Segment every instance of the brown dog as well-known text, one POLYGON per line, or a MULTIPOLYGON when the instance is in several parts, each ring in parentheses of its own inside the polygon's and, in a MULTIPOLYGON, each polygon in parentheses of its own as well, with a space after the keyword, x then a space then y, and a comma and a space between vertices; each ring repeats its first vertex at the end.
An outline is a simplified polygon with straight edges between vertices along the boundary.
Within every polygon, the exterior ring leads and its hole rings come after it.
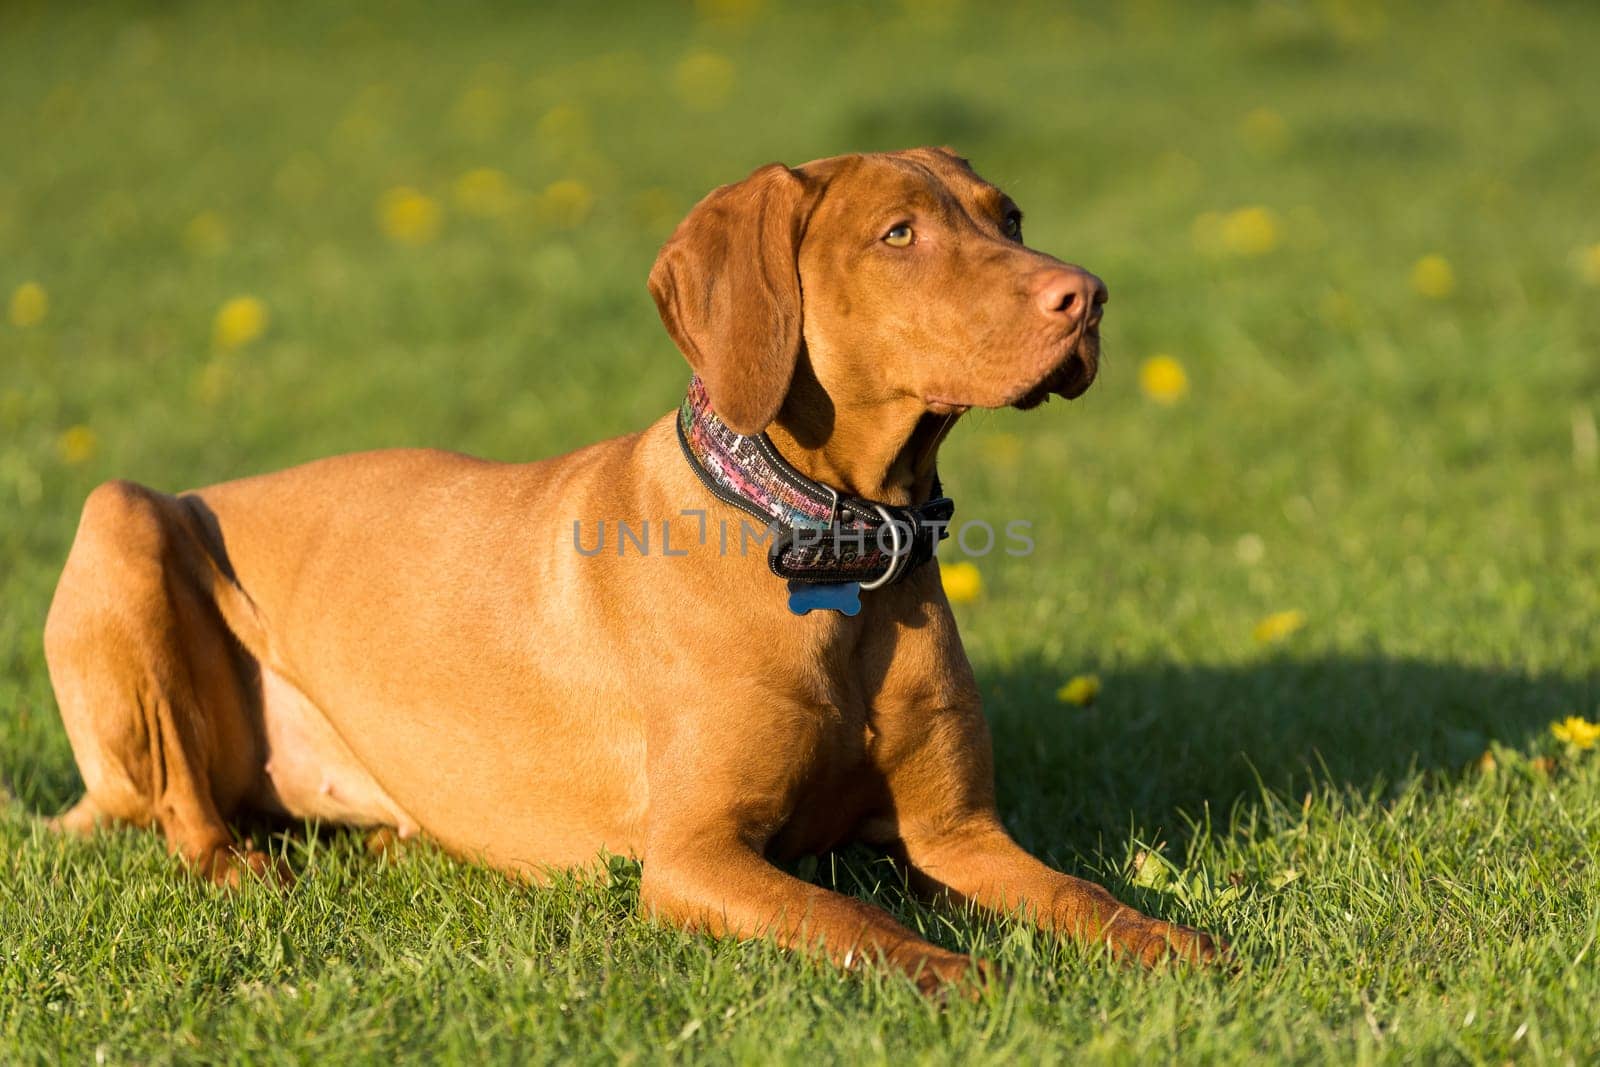
MULTIPOLYGON (((644 430, 541 463, 503 465, 430 450, 350 455, 174 496, 115 481, 91 493, 44 631, 49 669, 87 794, 56 825, 86 831, 102 821, 159 825, 174 853, 221 884, 268 867, 265 855, 239 850, 225 820, 243 808, 428 835, 456 854, 529 876, 592 863, 602 850, 643 860, 642 898, 652 913, 687 927, 821 948, 842 964, 869 957, 904 969, 930 990, 967 972, 970 959, 927 943, 869 904, 796 880, 770 862, 859 840, 888 848, 908 862, 916 882, 947 899, 1029 916, 1063 935, 1100 940, 1141 961, 1214 956, 1211 937, 1122 907, 1104 889, 1049 869, 1010 840, 995 811, 990 739, 936 563, 905 568, 894 583, 860 593, 860 614, 821 610, 797 617, 766 560, 705 535, 749 520, 688 461, 677 415, 644 430), (618 523, 653 525, 666 545, 588 543, 618 523)), ((1095 376, 1103 287, 1094 275, 1023 247, 1015 204, 945 149, 767 166, 702 200, 663 248, 649 281, 667 329, 699 376, 716 418, 735 435, 760 435, 802 476, 886 515, 933 495, 935 449, 957 415, 972 407, 1035 406, 1050 392, 1076 397, 1095 376)))

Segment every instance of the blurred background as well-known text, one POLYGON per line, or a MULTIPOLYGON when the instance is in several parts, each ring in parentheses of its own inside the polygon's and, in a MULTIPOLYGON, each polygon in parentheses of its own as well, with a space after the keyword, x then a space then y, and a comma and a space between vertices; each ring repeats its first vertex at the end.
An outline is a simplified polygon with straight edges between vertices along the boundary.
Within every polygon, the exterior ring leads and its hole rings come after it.
MULTIPOLYGON (((703 192, 769 161, 946 142, 1024 205, 1029 243, 1101 273, 1112 291, 1102 380, 1076 404, 970 416, 945 448, 945 479, 966 518, 1032 518, 1040 552, 1027 562, 993 557, 962 571, 962 620, 978 665, 995 677, 999 713, 1050 705, 1057 677, 1131 664, 1235 664, 1265 654, 1365 655, 1591 672, 1600 563, 1596 427, 1600 342, 1600 14, 1589 4, 1392 5, 1341 0, 1212 4, 805 3, 749 0, 638 4, 41 4, 12 1, 0 15, 0 704, 13 782, 47 776, 40 798, 70 795, 71 773, 43 671, 37 633, 85 492, 113 475, 175 491, 342 451, 425 444, 521 461, 643 426, 677 404, 688 372, 658 322, 643 281, 662 238, 703 192)), ((1392 738, 1341 738, 1383 762, 1438 744, 1440 760, 1474 756, 1483 730, 1456 744, 1429 727, 1389 757, 1392 738)))

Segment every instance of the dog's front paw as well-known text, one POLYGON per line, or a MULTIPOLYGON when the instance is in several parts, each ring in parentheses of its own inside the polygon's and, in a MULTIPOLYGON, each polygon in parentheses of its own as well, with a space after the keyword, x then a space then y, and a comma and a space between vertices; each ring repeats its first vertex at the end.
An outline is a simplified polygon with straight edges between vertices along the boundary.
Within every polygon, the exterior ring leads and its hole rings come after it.
POLYGON ((1132 960, 1151 968, 1174 962, 1204 965, 1227 964, 1232 956, 1226 942, 1207 933, 1187 926, 1144 918, 1140 923, 1113 928, 1108 939, 1113 948, 1132 960))
POLYGON ((941 1003, 953 996, 975 1001, 987 986, 998 979, 998 972, 991 962, 954 953, 923 957, 911 971, 911 976, 919 992, 941 1003))
POLYGON ((201 873, 215 885, 230 890, 237 890, 247 881, 259 881, 284 889, 290 888, 295 880, 293 873, 285 861, 260 850, 234 847, 216 850, 201 867, 201 873))

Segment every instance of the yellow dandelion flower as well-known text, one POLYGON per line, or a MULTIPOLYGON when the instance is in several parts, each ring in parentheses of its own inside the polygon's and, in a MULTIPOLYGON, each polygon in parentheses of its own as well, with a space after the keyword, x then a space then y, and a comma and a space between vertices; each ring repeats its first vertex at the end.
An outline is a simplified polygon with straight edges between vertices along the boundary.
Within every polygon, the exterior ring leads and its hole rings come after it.
POLYGON ((86 425, 75 425, 62 432, 57 440, 57 451, 63 461, 70 465, 80 465, 92 458, 97 450, 98 440, 94 431, 86 425))
POLYGON ((213 211, 203 211, 197 215, 186 225, 183 235, 183 242, 186 249, 192 253, 200 255, 214 255, 226 249, 229 241, 229 232, 226 224, 219 214, 213 211))
POLYGON ((213 325, 213 341, 216 348, 227 351, 239 348, 257 339, 265 331, 269 316, 265 304, 253 296, 237 296, 226 301, 217 311, 213 325))
POLYGON ((440 227, 441 215, 438 205, 433 199, 411 187, 396 187, 384 193, 378 203, 378 220, 380 228, 389 239, 399 244, 417 246, 430 242, 436 237, 440 227))
POLYGON ((1485 750, 1474 763, 1476 770, 1483 775, 1489 775, 1495 773, 1498 767, 1497 760, 1492 750, 1485 750))
POLYGON ((1167 354, 1157 354, 1143 361, 1139 369, 1139 387, 1146 397, 1164 406, 1174 405, 1184 398, 1189 390, 1189 381, 1186 371, 1179 361, 1167 354))
POLYGON ((516 194, 507 176, 502 171, 485 167, 471 170, 461 175, 456 181, 453 189, 455 202, 464 212, 481 217, 494 217, 508 214, 515 204, 516 194))
POLYGON ((731 94, 735 78, 735 67, 729 59, 717 53, 706 51, 690 53, 677 64, 674 73, 674 86, 682 102, 692 110, 709 111, 719 109, 731 94))
POLYGON ((26 328, 36 326, 43 321, 49 311, 49 297, 42 285, 32 280, 18 286, 12 294, 9 304, 9 320, 15 327, 26 328))
POLYGON ((585 184, 575 179, 563 179, 549 184, 539 198, 539 214, 546 222, 559 227, 573 228, 581 224, 588 216, 594 201, 593 194, 585 184))
POLYGON ((1595 723, 1578 716, 1568 716, 1563 721, 1551 724, 1551 732, 1555 738, 1579 750, 1593 749, 1600 740, 1600 723, 1595 723))
POLYGON ((978 599, 982 592, 982 580, 980 571, 974 564, 964 561, 941 565, 940 569, 943 585, 947 598, 953 603, 967 603, 978 599))
POLYGON ((1288 142, 1288 126, 1282 116, 1271 108, 1259 107, 1246 114, 1239 124, 1239 134, 1247 146, 1261 154, 1275 154, 1282 151, 1288 142))
POLYGON ((1411 287, 1419 295, 1429 299, 1443 299, 1449 297, 1455 289, 1456 281, 1453 268, 1449 260, 1440 255, 1430 254, 1422 257, 1413 265, 1410 276, 1411 287))
POLYGON ((1253 629, 1254 640, 1263 644, 1277 643, 1287 638, 1304 627, 1307 621, 1305 613, 1298 608, 1269 614, 1260 620, 1253 629))
POLYGON ((1575 256, 1580 276, 1586 283, 1592 286, 1600 286, 1600 242, 1579 249, 1575 256))
POLYGON ((1057 690, 1056 696, 1058 701, 1082 707, 1086 707, 1093 704, 1101 691, 1101 681, 1098 675, 1092 674, 1076 675, 1057 690))
POLYGON ((1222 245, 1228 252, 1247 257, 1261 256, 1271 252, 1278 246, 1280 228, 1276 214, 1266 207, 1253 206, 1239 209, 1226 215, 1222 220, 1219 234, 1222 245))

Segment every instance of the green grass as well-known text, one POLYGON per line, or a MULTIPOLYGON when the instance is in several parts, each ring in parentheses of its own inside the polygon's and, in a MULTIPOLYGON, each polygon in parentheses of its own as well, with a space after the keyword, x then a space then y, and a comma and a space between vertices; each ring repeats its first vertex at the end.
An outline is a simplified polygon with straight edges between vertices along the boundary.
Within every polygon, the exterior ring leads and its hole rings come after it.
POLYGON ((1585 276, 1583 250, 1600 244, 1600 13, 1585 5, 1474 5, 1409 13, 1360 3, 1049 5, 1003 14, 975 1, 867 10, 783 2, 741 21, 655 6, 602 17, 581 6, 359 9, 336 5, 7 5, 0 12, 0 300, 31 279, 47 289, 49 314, 29 329, 0 322, 0 775, 16 799, 0 817, 0 1061, 708 1059, 825 1062, 1593 1060, 1600 1054, 1600 754, 1564 751, 1548 723, 1600 708, 1600 482, 1592 441, 1600 406, 1600 278, 1585 276), (385 864, 343 832, 273 836, 302 874, 294 891, 219 895, 177 876, 153 834, 55 841, 36 824, 79 788, 41 657, 40 625, 85 493, 113 475, 176 490, 343 451, 407 443, 534 459, 634 428, 675 406, 686 376, 642 285, 664 232, 701 192, 765 162, 930 142, 952 142, 1027 208, 1030 243, 1096 269, 1112 287, 1103 379, 1077 404, 972 417, 953 434, 941 466, 964 517, 1032 518, 1039 552, 980 560, 985 594, 957 610, 990 704, 1005 819, 1025 845, 1157 913, 1227 934, 1242 973, 1145 976, 1006 922, 942 917, 905 898, 894 871, 864 852, 823 860, 810 877, 875 899, 939 941, 992 955, 1011 975, 977 1002, 934 1009, 896 978, 843 976, 765 945, 692 939, 638 918, 635 868, 608 886, 521 887, 418 847, 385 864), (412 248, 385 239, 374 206, 394 186, 418 188, 444 211, 437 239, 412 248), (480 219, 455 202, 455 179, 473 167, 499 168, 522 193, 509 215, 480 219), (271 312, 265 335, 232 354, 213 349, 212 315, 242 293, 271 312), (1140 395, 1137 364, 1161 351, 1185 364, 1191 394, 1169 408, 1140 395), (1251 206, 1272 212, 1274 247, 1256 256, 1227 249, 1225 216, 1251 206), (1433 253, 1454 267, 1454 291, 1434 300, 1413 291, 1412 264, 1433 253), (1252 639, 1257 619, 1296 608, 1308 624, 1281 645, 1252 639), (1056 687, 1089 670, 1105 683, 1092 710, 1057 703, 1056 687), (226 240, 185 240, 200 212, 222 220, 226 240))

